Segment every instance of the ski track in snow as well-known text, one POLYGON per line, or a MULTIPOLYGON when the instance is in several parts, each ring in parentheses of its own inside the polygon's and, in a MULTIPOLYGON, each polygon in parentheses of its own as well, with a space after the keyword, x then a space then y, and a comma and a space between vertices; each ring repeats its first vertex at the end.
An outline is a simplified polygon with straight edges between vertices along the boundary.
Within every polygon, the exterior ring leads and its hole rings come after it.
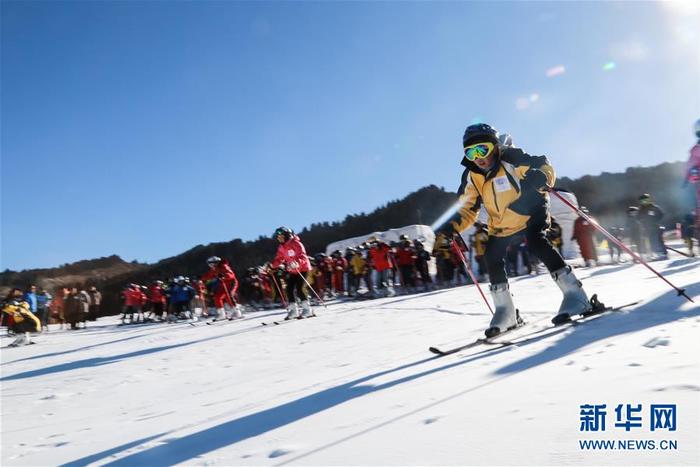
MULTIPOLYGON (((687 421, 700 419, 700 376, 698 331, 699 306, 686 302, 642 267, 625 264, 576 270, 586 289, 611 306, 643 298, 642 303, 577 326, 548 329, 548 321, 559 304, 560 294, 547 274, 516 278, 510 282, 517 306, 531 326, 523 329, 524 338, 514 333, 509 346, 481 346, 440 358, 426 351, 429 345, 460 345, 481 336, 490 316, 474 286, 366 301, 339 301, 316 311, 321 317, 272 327, 259 324, 282 318, 284 311, 251 313, 247 319, 210 326, 191 326, 186 323, 118 327, 116 318, 105 318, 83 332, 52 331, 33 338, 39 345, 2 350, 2 465, 360 465, 573 464, 639 465, 700 464, 699 425, 687 421), (579 404, 672 403, 678 404, 680 427, 672 437, 680 442, 677 453, 579 451, 579 404), (502 448, 501 439, 509 440, 509 448, 502 448)), ((700 261, 687 258, 652 263, 700 302, 700 261)))

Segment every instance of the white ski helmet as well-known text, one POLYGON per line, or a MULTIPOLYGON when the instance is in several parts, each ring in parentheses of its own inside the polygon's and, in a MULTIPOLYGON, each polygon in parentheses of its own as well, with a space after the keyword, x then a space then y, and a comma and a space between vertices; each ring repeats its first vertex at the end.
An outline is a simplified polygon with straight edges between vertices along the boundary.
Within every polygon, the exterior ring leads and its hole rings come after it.
POLYGON ((696 137, 700 138, 700 119, 698 119, 695 123, 694 129, 696 137))
POLYGON ((221 258, 217 256, 213 256, 207 259, 207 264, 211 266, 211 265, 215 265, 221 262, 221 258))

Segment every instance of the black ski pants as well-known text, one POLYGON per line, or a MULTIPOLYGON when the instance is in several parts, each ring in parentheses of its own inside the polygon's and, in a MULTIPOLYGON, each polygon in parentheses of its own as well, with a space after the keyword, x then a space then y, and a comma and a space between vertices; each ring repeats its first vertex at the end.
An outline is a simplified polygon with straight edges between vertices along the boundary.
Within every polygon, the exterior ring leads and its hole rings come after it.
POLYGON ((295 299, 298 299, 303 302, 307 299, 307 297, 303 289, 305 283, 302 277, 300 273, 289 273, 286 283, 286 288, 287 298, 290 303, 294 303, 295 299))
POLYGON ((542 261, 551 273, 566 266, 562 257, 546 237, 546 232, 549 227, 549 217, 546 212, 540 212, 539 215, 532 216, 524 231, 505 237, 498 237, 490 235, 487 242, 485 254, 485 261, 491 284, 498 284, 507 282, 505 256, 509 245, 519 244, 523 237, 527 240, 528 250, 542 261))

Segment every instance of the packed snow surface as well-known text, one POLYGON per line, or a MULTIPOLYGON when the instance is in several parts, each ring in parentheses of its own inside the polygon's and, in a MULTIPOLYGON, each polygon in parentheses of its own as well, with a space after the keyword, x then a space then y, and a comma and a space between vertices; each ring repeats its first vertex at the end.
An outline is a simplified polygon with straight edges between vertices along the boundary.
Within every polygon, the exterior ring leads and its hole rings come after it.
POLYGON ((81 331, 51 331, 32 338, 38 344, 8 349, 10 337, 2 337, 2 465, 372 465, 700 465, 700 259, 677 258, 651 263, 697 302, 690 303, 640 265, 623 264, 576 270, 586 290, 610 306, 643 300, 619 312, 606 314, 579 326, 545 329, 559 304, 561 294, 548 274, 510 279, 516 304, 530 325, 500 339, 515 343, 507 346, 484 345, 441 358, 430 353, 427 347, 460 345, 481 336, 491 317, 474 285, 375 300, 335 303, 317 308, 318 318, 267 326, 260 324, 283 318, 282 310, 249 313, 246 320, 215 325, 161 324, 119 327, 116 318, 104 318, 81 331), (579 440, 656 440, 656 449, 583 450, 579 440), (581 432, 581 408, 583 404, 607 405, 606 431, 581 432), (676 404, 677 430, 650 429, 650 404, 676 404), (615 427, 617 405, 642 405, 642 427, 627 430, 615 427), (676 442, 677 449, 657 449, 663 440, 676 442))

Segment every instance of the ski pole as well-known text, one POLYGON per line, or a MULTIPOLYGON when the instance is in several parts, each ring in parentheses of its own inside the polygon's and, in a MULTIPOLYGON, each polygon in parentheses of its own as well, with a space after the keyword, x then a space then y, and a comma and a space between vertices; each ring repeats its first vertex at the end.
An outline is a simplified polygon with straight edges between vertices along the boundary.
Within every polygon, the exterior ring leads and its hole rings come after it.
POLYGON ((323 308, 328 309, 325 302, 323 300, 316 292, 309 282, 309 281, 306 280, 306 275, 305 277, 303 273, 299 273, 299 274, 306 284, 306 285, 316 296, 323 306, 323 308))
POLYGON ((328 309, 325 303, 322 298, 318 295, 314 289, 307 280, 304 274, 303 273, 299 273, 299 274, 308 287, 318 299, 324 307, 324 308, 328 309))
POLYGON ((600 232, 608 238, 608 239, 621 248, 639 262, 674 289, 676 290, 679 296, 683 296, 691 302, 695 303, 685 292, 685 290, 677 287, 669 281, 662 275, 645 262, 642 258, 606 230, 595 221, 588 216, 566 199, 553 188, 549 188, 549 192, 553 194, 561 200, 565 204, 577 213, 577 214, 590 223, 600 232))
POLYGON ((282 291, 281 290, 277 281, 275 277, 274 270, 269 272, 270 276, 271 277, 280 297, 280 299, 285 309, 286 307, 287 309, 287 302, 282 291))
POLYGON ((671 247, 667 246, 665 246, 666 248, 667 249, 671 251, 686 257, 691 257, 690 255, 671 247))
POLYGON ((236 301, 232 298, 229 292, 224 279, 220 277, 220 282, 223 288, 230 305, 231 305, 234 309, 237 305, 236 301))
MULTIPOLYGON (((460 259, 465 267, 473 282, 476 286, 483 299, 492 315, 494 314, 491 306, 481 288, 470 266, 466 260, 462 252, 456 239, 453 236, 453 247, 456 251, 460 259)), ((461 235, 457 234, 457 238, 458 237, 463 241, 461 235)))

